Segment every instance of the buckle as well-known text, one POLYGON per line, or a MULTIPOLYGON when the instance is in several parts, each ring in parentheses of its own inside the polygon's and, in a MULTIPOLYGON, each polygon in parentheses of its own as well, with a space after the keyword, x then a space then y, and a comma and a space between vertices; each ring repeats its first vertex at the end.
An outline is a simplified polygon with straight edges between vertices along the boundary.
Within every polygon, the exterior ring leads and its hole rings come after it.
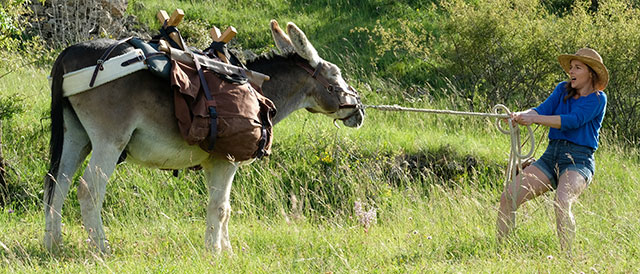
POLYGON ((97 62, 97 68, 100 70, 104 70, 104 66, 103 65, 105 61, 101 59, 98 59, 97 62))

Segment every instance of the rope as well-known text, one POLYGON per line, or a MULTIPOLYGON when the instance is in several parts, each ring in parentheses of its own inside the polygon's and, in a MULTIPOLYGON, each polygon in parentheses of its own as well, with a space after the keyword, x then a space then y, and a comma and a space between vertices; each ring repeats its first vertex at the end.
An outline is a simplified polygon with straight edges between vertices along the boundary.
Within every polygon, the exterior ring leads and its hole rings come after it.
POLYGON ((509 134, 511 138, 511 146, 509 159, 509 163, 507 167, 504 185, 505 189, 508 187, 510 182, 514 182, 511 189, 512 210, 516 211, 517 201, 516 201, 520 183, 520 180, 516 174, 522 172, 522 160, 531 157, 535 150, 535 138, 531 126, 527 126, 528 139, 530 140, 530 150, 523 155, 522 151, 520 133, 520 128, 510 118, 512 113, 505 105, 499 104, 492 108, 493 113, 467 112, 462 111, 444 110, 416 108, 403 107, 398 105, 362 105, 362 108, 374 109, 384 111, 420 112, 425 113, 440 114, 483 117, 496 118, 495 124, 499 131, 505 134, 509 134), (506 119, 510 129, 504 129, 500 123, 500 119, 506 119), (506 113, 499 113, 501 111, 506 113))
POLYGON ((392 111, 415 112, 429 113, 440 114, 461 115, 466 116, 477 116, 495 118, 510 118, 510 114, 504 114, 492 113, 465 112, 461 111, 445 110, 430 109, 414 108, 404 107, 396 105, 363 105, 363 108, 368 108, 380 110, 385 111, 392 111))

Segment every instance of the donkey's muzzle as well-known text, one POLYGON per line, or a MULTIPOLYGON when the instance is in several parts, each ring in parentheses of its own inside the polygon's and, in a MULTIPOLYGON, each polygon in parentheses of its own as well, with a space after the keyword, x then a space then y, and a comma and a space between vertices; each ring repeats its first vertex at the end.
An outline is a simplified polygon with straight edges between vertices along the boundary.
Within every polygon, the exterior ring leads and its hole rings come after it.
POLYGON ((359 107, 354 107, 352 113, 345 117, 339 120, 342 120, 344 125, 348 127, 359 128, 363 125, 365 114, 365 112, 363 108, 359 107))

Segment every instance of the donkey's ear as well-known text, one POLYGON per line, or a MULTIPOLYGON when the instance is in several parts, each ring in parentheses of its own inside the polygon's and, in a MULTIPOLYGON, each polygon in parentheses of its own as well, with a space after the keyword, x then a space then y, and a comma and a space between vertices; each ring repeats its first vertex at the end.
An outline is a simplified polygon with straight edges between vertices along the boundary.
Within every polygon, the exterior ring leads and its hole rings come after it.
POLYGON ((315 67, 323 61, 319 56, 316 50, 308 40, 305 34, 293 23, 289 22, 287 25, 287 31, 291 39, 293 47, 298 54, 304 58, 309 61, 311 66, 315 67))
POLYGON ((280 51, 283 54, 294 52, 294 49, 291 41, 288 35, 284 33, 284 32, 279 26, 279 25, 276 20, 272 19, 270 22, 271 29, 271 33, 274 40, 276 46, 280 51))

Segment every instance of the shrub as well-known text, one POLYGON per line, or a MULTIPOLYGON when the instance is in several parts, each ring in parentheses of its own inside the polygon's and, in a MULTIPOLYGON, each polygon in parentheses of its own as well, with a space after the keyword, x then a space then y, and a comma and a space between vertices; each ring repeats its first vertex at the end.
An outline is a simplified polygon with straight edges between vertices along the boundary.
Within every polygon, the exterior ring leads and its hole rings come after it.
POLYGON ((19 22, 18 17, 25 11, 23 5, 18 4, 12 1, 10 1, 0 6, 0 48, 7 50, 15 50, 19 42, 19 38, 22 34, 22 28, 19 22))
POLYGON ((474 7, 458 1, 444 7, 451 16, 446 24, 447 32, 439 42, 446 44, 441 53, 442 74, 450 75, 461 89, 468 90, 469 99, 474 99, 474 91, 486 95, 488 105, 505 102, 528 108, 536 105, 549 94, 555 83, 566 78, 557 61, 556 56, 563 53, 572 53, 583 47, 595 48, 601 55, 610 72, 611 80, 606 91, 609 98, 608 114, 604 126, 621 139, 632 144, 640 139, 640 123, 636 118, 640 87, 635 84, 638 80, 640 53, 640 10, 631 7, 628 2, 617 0, 599 1, 598 9, 593 13, 591 1, 576 1, 570 12, 562 17, 551 14, 537 2, 516 1, 485 1, 474 7))
POLYGON ((486 98, 484 104, 475 102, 480 105, 494 105, 498 103, 515 102, 527 106, 544 99, 552 85, 559 77, 560 72, 554 58, 561 50, 555 46, 562 42, 562 37, 550 27, 554 24, 553 20, 540 5, 533 1, 517 1, 500 0, 483 2, 473 5, 467 4, 462 1, 456 1, 442 6, 450 17, 443 24, 443 34, 436 43, 441 43, 440 50, 431 56, 438 59, 438 74, 448 77, 460 89, 464 91, 464 96, 472 101, 478 98, 486 98))
POLYGON ((605 127, 621 140, 634 145, 640 140, 640 123, 637 119, 640 90, 638 85, 640 66, 640 31, 637 27, 640 23, 640 10, 634 8, 622 1, 601 1, 597 13, 590 13, 586 7, 586 2, 581 6, 577 5, 570 16, 565 17, 560 20, 562 25, 566 26, 566 30, 575 34, 573 44, 593 47, 601 54, 610 73, 610 81, 606 91, 609 99, 605 121, 605 127), (586 22, 579 25, 571 22, 586 22))
POLYGON ((512 104, 514 110, 534 107, 545 99, 558 82, 568 78, 556 60, 559 54, 572 53, 583 47, 592 47, 601 54, 610 72, 611 80, 606 90, 609 100, 608 113, 604 123, 605 129, 622 141, 633 144, 640 140, 640 122, 636 118, 640 86, 636 85, 638 77, 640 54, 640 10, 633 7, 636 1, 612 0, 599 1, 595 8, 590 0, 577 1, 565 12, 559 12, 559 8, 566 4, 562 1, 498 0, 489 1, 474 1, 454 0, 441 3, 418 13, 422 15, 414 21, 402 21, 397 25, 379 20, 374 28, 355 28, 354 32, 367 34, 369 47, 377 54, 373 60, 383 76, 397 77, 405 86, 422 85, 432 88, 436 96, 444 97, 452 87, 456 90, 455 94, 468 103, 468 108, 485 110, 498 103, 512 104))
POLYGON ((39 36, 30 34, 27 30, 29 23, 25 19, 31 12, 28 8, 29 1, 20 1, 10 0, 3 3, 0 7, 0 46, 3 50, 0 53, 0 58, 3 63, 3 68, 11 70, 18 66, 23 66, 26 64, 36 64, 40 65, 52 63, 55 57, 53 52, 39 36), (21 58, 18 62, 17 57, 21 58))
POLYGON ((13 116, 19 113, 23 112, 23 108, 21 104, 22 100, 20 97, 16 97, 10 98, 6 96, 2 95, 0 95, 0 120, 10 119, 13 116))

